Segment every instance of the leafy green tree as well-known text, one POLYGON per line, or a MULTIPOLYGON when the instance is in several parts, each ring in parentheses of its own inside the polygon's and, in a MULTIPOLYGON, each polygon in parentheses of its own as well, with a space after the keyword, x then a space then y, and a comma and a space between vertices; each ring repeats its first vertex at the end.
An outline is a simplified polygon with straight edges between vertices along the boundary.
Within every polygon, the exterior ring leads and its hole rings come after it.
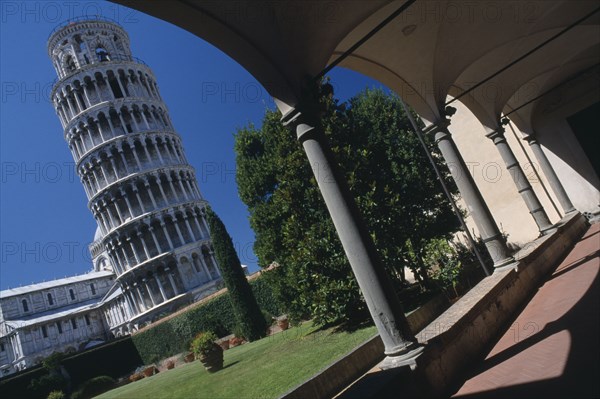
POLYGON ((266 335, 266 321, 253 293, 252 289, 247 280, 236 252, 230 236, 220 218, 211 210, 211 209, 207 209, 207 218, 216 258, 219 264, 222 276, 228 291, 237 325, 246 339, 251 341, 262 338, 266 335))
MULTIPOLYGON (((267 111, 261 129, 251 125, 238 130, 236 136, 237 180, 240 197, 249 208, 251 225, 256 235, 255 249, 260 265, 264 267, 275 261, 281 266, 265 274, 278 297, 292 317, 312 317, 320 324, 354 319, 365 312, 365 306, 307 160, 292 131, 282 126, 279 112, 267 111)), ((378 90, 366 90, 342 105, 331 96, 322 96, 322 125, 333 152, 340 164, 384 264, 395 278, 399 289, 404 281, 404 267, 410 267, 423 282, 427 283, 427 265, 421 260, 428 241, 435 238, 448 238, 458 227, 451 205, 443 195, 436 177, 411 128, 397 97, 378 90)), ((450 187, 455 187, 447 174, 445 178, 450 187)))

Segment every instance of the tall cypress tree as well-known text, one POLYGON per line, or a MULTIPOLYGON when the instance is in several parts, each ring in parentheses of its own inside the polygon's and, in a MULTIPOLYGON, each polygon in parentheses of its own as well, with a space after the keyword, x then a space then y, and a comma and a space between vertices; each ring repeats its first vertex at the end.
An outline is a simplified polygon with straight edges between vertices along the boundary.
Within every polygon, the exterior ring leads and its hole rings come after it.
POLYGON ((251 287, 247 280, 236 252, 230 236, 220 218, 209 208, 207 211, 207 219, 213 244, 215 255, 220 267, 222 276, 229 293, 229 297, 231 301, 237 323, 245 338, 251 341, 262 338, 266 335, 266 321, 256 300, 251 287))

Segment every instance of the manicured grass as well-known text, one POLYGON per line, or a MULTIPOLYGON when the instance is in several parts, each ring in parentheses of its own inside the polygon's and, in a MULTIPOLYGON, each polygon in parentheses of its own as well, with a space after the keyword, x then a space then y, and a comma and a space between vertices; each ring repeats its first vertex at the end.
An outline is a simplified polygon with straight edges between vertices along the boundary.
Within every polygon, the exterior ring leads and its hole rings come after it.
POLYGON ((101 395, 99 398, 147 399, 160 398, 208 398, 212 399, 225 398, 276 398, 307 379, 376 334, 376 327, 368 327, 351 332, 335 332, 331 329, 319 330, 309 322, 302 325, 260 340, 224 351, 224 369, 213 374, 206 372, 199 360, 124 386, 101 395))

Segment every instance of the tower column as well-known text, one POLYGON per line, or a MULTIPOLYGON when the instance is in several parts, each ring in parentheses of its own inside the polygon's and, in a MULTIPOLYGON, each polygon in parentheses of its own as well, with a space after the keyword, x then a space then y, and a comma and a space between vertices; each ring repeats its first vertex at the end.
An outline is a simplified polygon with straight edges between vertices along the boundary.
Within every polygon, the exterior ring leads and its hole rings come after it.
POLYGON ((134 283, 134 285, 135 289, 139 297, 139 301, 138 303, 143 311, 149 310, 148 309, 144 300, 144 297, 140 288, 140 286, 136 280, 134 283))
POLYGON ((157 305, 147 280, 146 278, 142 278, 142 282, 143 282, 153 307, 157 305))
POLYGON ((180 240, 182 247, 186 243, 184 239, 178 224, 178 220, 173 214, 172 216, 172 222, 174 226, 177 233, 178 237, 180 240))
POLYGON ((120 191, 121 196, 123 197, 126 203, 129 215, 131 218, 135 218, 134 217, 133 207, 132 207, 127 194, 122 188, 120 191))
POLYGON ((173 291, 176 294, 174 295, 179 295, 179 291, 172 275, 170 272, 170 268, 168 266, 166 269, 165 267, 165 272, 172 287, 173 291))
POLYGON ((110 152, 108 155, 108 158, 111 164, 116 180, 119 180, 121 177, 118 172, 118 167, 117 169, 116 163, 112 154, 110 152))
POLYGON ((111 137, 112 138, 116 137, 117 135, 113 124, 111 119, 110 112, 105 116, 110 129, 111 137))
POLYGON ((141 211, 142 213, 146 213, 145 206, 144 208, 143 202, 141 199, 139 192, 135 184, 133 190, 135 194, 137 199, 140 206, 141 211))
POLYGON ((160 246, 155 233, 154 231, 154 227, 150 226, 149 229, 149 230, 151 233, 152 238, 156 248, 158 252, 159 253, 163 252, 162 248, 160 246))
POLYGON ((163 229, 163 232, 168 242, 169 246, 169 250, 175 249, 173 244, 165 222, 163 221, 162 220, 160 224, 163 229))
POLYGON ((92 121, 95 125, 100 135, 101 140, 103 141, 107 141, 107 138, 105 138, 103 130, 99 118, 94 118, 96 119, 92 119, 92 121))
POLYGON ((122 160, 126 175, 129 175, 130 173, 128 169, 127 162, 122 145, 119 145, 118 148, 118 152, 122 160))
POLYGON ((165 165, 166 164, 163 158, 162 157, 161 153, 156 137, 154 137, 151 141, 155 149, 157 155, 159 159, 161 165, 165 165))
POLYGON ((131 248, 132 251, 137 264, 141 263, 141 261, 137 251, 133 242, 132 237, 128 237, 130 236, 126 237, 126 240, 131 248))
POLYGON ((158 277, 158 275, 154 274, 153 277, 156 282, 159 289, 160 294, 162 298, 161 302, 167 301, 168 297, 165 292, 164 288, 158 277))
POLYGON ((151 259, 151 256, 145 241, 143 237, 143 233, 142 232, 138 230, 137 233, 137 235, 142 245, 146 259, 151 259))
POLYGON ((167 180, 172 191, 176 201, 179 202, 180 200, 178 195, 173 184, 172 178, 169 176, 167 176, 167 180))
POLYGON ((202 239, 204 237, 202 228, 201 227, 199 222, 198 221, 198 214, 197 216, 194 212, 193 216, 194 215, 193 219, 196 225, 201 236, 199 239, 202 239))

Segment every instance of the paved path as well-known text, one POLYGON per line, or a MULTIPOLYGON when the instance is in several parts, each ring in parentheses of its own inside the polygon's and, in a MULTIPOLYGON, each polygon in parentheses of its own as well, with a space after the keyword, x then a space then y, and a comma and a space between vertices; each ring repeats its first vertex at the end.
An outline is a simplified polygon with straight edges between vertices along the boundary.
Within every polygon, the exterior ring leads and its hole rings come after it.
POLYGON ((600 223, 595 223, 589 230, 539 290, 492 349, 484 361, 470 372, 454 397, 466 399, 474 398, 600 398, 600 274, 600 223))

